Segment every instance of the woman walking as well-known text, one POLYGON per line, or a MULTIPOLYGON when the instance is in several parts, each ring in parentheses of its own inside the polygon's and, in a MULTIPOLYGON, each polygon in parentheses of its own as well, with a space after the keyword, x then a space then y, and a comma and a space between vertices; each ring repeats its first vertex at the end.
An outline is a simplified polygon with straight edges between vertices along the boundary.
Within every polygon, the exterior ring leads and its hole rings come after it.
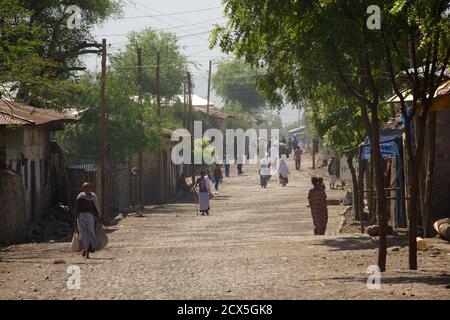
POLYGON ((323 185, 318 177, 312 177, 311 181, 314 187, 309 191, 308 197, 309 203, 311 210, 312 218, 314 226, 314 235, 324 235, 326 230, 328 219, 328 213, 326 200, 327 198, 323 185))
POLYGON ((82 185, 82 191, 77 197, 75 210, 76 220, 76 228, 83 247, 82 256, 88 259, 89 257, 89 253, 99 249, 101 245, 101 240, 98 236, 96 230, 96 224, 102 225, 100 217, 100 209, 97 197, 92 191, 92 186, 89 182, 82 185))
POLYGON ((197 180, 195 185, 194 188, 198 188, 198 194, 200 210, 203 216, 206 215, 204 214, 209 215, 210 206, 209 202, 210 188, 210 183, 209 178, 204 171, 202 171, 200 176, 197 180))
POLYGON ((279 176, 280 184, 284 187, 288 184, 289 180, 288 181, 289 170, 288 166, 286 162, 286 160, 284 157, 280 160, 279 169, 279 176))
POLYGON ((260 187, 266 189, 267 187, 267 183, 269 179, 270 173, 269 164, 269 160, 267 156, 265 159, 261 160, 260 169, 259 168, 260 182, 260 187))

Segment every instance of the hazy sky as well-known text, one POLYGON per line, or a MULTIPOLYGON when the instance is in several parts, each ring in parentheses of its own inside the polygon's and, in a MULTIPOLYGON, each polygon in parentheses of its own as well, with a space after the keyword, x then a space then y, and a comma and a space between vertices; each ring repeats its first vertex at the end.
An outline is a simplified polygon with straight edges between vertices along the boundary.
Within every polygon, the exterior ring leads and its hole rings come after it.
MULTIPOLYGON (((222 24, 226 21, 222 13, 221 0, 194 0, 190 1, 182 0, 124 0, 125 5, 123 18, 108 21, 95 29, 93 33, 98 41, 105 37, 111 46, 108 52, 116 52, 123 49, 127 39, 127 33, 131 31, 138 31, 146 27, 150 27, 176 33, 179 39, 179 43, 191 63, 190 68, 195 86, 194 93, 206 98, 207 92, 208 64, 209 60, 216 61, 226 56, 217 48, 209 50, 208 36, 214 24, 222 24)), ((298 112, 285 107, 281 114, 284 122, 292 122, 298 120, 298 112)), ((100 66, 100 59, 95 56, 90 56, 86 58, 87 69, 94 70, 100 66)), ((222 106, 222 102, 213 92, 211 100, 218 106, 222 106)))

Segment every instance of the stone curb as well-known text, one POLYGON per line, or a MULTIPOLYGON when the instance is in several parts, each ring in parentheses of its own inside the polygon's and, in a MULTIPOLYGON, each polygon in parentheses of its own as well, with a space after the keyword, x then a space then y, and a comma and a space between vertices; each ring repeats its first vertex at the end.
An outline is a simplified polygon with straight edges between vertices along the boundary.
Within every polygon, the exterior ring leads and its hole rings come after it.
POLYGON ((339 234, 341 233, 344 225, 346 221, 346 215, 352 208, 352 206, 347 206, 340 214, 340 218, 338 226, 336 233, 339 234))

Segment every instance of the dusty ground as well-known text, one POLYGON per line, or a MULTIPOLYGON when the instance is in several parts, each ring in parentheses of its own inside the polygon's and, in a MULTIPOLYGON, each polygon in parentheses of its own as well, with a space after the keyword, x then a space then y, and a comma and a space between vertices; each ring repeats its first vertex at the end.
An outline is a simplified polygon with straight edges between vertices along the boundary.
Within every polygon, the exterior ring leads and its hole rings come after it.
MULTIPOLYGON (((0 251, 0 299, 261 299, 450 299, 450 245, 437 239, 430 241, 431 249, 419 254, 419 271, 413 272, 407 271, 407 249, 405 241, 400 238, 390 239, 391 247, 388 259, 388 272, 383 273, 381 290, 369 290, 366 285, 368 266, 377 263, 376 241, 364 235, 338 233, 342 220, 343 206, 329 206, 330 216, 327 236, 314 238, 309 210, 306 206, 306 196, 310 185, 309 158, 302 162, 302 172, 292 174, 288 188, 281 188, 275 180, 270 181, 268 190, 260 190, 255 168, 244 167, 245 176, 237 177, 235 173, 221 185, 220 193, 212 202, 212 215, 208 217, 197 216, 194 204, 172 204, 152 210, 143 218, 129 216, 110 231, 110 243, 106 249, 94 254, 91 260, 85 260, 76 254, 67 253, 68 243, 25 244, 10 247, 0 251), (66 284, 68 265, 78 265, 81 269, 81 290, 68 290, 66 284)), ((343 195, 343 191, 328 191, 329 198, 340 199, 343 195)))

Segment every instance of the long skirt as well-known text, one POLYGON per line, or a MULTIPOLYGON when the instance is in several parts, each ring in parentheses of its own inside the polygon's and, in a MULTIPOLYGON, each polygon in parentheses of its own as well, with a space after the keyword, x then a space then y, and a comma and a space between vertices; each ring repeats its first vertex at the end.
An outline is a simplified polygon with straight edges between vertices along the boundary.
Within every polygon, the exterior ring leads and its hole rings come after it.
POLYGON ((85 250, 95 250, 100 247, 101 243, 97 236, 96 232, 95 219, 93 214, 85 212, 81 212, 77 221, 80 239, 82 243, 85 250))
POLYGON ((197 195, 199 195, 199 202, 200 212, 205 212, 209 210, 210 209, 209 198, 209 193, 207 192, 201 192, 197 195))
POLYGON ((260 186, 265 188, 266 186, 267 188, 267 184, 269 177, 268 175, 260 175, 260 186))
POLYGON ((337 178, 336 175, 329 175, 329 180, 331 184, 335 184, 337 182, 337 178))
POLYGON ((327 212, 322 210, 323 211, 313 210, 312 208, 312 216, 314 228, 314 234, 317 235, 325 235, 326 229, 327 228, 328 216, 327 212))
POLYGON ((288 185, 289 179, 288 181, 288 176, 284 177, 280 174, 279 177, 280 182, 284 187, 287 183, 288 185))

